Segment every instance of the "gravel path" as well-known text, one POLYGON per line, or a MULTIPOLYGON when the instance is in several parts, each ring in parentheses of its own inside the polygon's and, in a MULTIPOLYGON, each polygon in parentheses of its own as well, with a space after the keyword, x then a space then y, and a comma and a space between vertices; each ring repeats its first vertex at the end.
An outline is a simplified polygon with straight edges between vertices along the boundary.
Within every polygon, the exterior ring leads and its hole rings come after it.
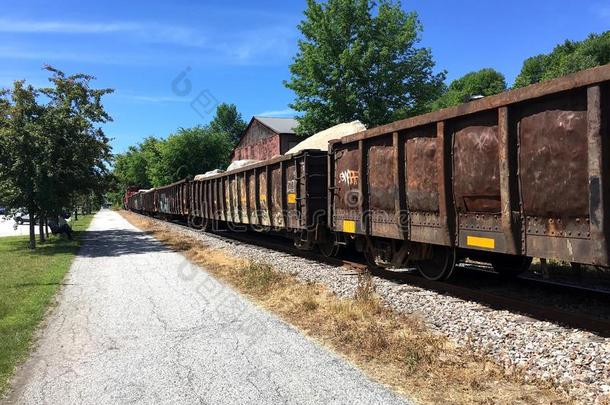
POLYGON ((7 403, 84 404, 147 403, 274 404, 278 403, 297 404, 401 404, 406 403, 384 387, 373 382, 345 361, 304 337, 282 321, 255 306, 234 291, 222 285, 201 269, 192 265, 181 255, 167 250, 161 244, 133 227, 115 212, 103 211, 94 219, 83 248, 73 264, 55 308, 46 323, 34 353, 18 372, 7 403))
MULTIPOLYGON (((481 354, 489 355, 509 370, 517 368, 524 370, 528 377, 553 381, 587 404, 610 397, 610 339, 600 337, 594 334, 526 317, 516 313, 491 309, 478 303, 466 301, 420 288, 375 277, 376 290, 387 305, 398 311, 421 316, 431 328, 447 336, 455 342, 481 354)), ((351 271, 259 247, 236 242, 216 236, 199 232, 174 224, 158 221, 162 226, 179 231, 199 239, 212 247, 225 250, 230 254, 271 264, 278 270, 293 274, 302 280, 323 283, 340 296, 352 297, 358 281, 351 271)))

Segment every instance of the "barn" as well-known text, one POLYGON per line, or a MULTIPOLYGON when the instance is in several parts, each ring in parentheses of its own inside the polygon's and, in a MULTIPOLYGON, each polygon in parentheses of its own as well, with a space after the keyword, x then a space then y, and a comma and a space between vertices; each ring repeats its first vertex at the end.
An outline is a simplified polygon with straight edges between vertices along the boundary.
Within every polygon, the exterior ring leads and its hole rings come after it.
POLYGON ((292 118, 283 118, 259 117, 255 116, 251 120, 241 137, 239 142, 233 151, 231 157, 232 161, 247 159, 260 160, 265 160, 283 154, 301 141, 302 139, 297 136, 295 132, 298 122, 292 118))

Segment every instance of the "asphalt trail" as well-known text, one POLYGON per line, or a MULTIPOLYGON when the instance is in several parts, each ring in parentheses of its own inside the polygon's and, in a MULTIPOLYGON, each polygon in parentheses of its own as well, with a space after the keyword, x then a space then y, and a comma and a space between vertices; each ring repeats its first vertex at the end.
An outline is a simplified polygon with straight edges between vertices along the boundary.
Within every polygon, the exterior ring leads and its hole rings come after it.
POLYGON ((284 322, 257 307, 237 293, 221 284, 198 267, 192 265, 181 255, 168 250, 158 242, 132 226, 118 214, 111 211, 102 211, 94 219, 82 249, 72 266, 54 309, 41 332, 40 338, 29 360, 18 370, 13 391, 4 402, 26 404, 112 404, 137 403, 198 404, 405 404, 403 400, 384 387, 373 382, 344 360, 303 336, 284 322))

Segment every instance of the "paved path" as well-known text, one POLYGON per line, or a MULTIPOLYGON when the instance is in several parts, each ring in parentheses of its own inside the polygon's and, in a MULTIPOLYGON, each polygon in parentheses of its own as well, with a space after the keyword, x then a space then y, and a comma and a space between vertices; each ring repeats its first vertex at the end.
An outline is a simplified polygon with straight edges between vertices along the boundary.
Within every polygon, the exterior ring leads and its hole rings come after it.
POLYGON ((403 402, 383 387, 372 382, 346 362, 303 336, 277 318, 259 309, 236 293, 220 284, 200 269, 191 265, 180 255, 170 251, 129 224, 115 212, 103 211, 94 219, 81 253, 74 263, 59 298, 59 304, 50 317, 35 352, 18 373, 14 391, 8 399, 8 403, 47 404, 187 403, 208 404, 339 404, 398 404, 403 402))

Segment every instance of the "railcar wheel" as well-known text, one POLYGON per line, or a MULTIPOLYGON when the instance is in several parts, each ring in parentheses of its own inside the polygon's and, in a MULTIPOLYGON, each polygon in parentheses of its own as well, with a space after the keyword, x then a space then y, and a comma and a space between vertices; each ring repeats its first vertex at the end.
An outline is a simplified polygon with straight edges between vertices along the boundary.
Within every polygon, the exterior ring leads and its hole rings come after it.
POLYGON ((189 216, 188 219, 188 226, 194 229, 199 230, 201 229, 201 222, 200 218, 193 216, 189 216))
POLYGON ((532 262, 532 257, 513 255, 498 255, 491 263, 494 270, 502 276, 505 277, 515 277, 529 269, 532 262))
POLYGON ((326 236, 322 242, 318 243, 318 248, 322 255, 328 258, 337 256, 340 250, 340 246, 336 242, 336 235, 330 231, 326 236))
POLYGON ((456 263, 456 253, 454 248, 443 246, 434 245, 431 249, 432 258, 418 261, 416 264, 417 269, 424 278, 434 281, 445 280, 451 277, 454 271, 456 263))
POLYGON ((302 231, 304 232, 296 232, 293 237, 294 245, 297 249, 302 250, 311 250, 313 247, 313 243, 307 231, 302 231))
POLYGON ((199 217, 193 216, 189 216, 188 221, 189 226, 197 230, 207 230, 209 225, 209 221, 207 219, 199 217))
POLYGON ((378 268, 380 267, 378 263, 377 262, 377 256, 375 251, 372 246, 366 246, 363 252, 363 253, 365 260, 369 267, 374 268, 378 268))

